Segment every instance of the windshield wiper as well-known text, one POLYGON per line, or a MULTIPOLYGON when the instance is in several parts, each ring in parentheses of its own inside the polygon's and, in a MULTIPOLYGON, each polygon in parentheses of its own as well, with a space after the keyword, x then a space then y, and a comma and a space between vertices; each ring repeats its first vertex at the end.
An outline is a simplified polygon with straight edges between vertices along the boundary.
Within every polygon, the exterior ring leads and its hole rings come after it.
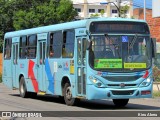
POLYGON ((129 46, 129 48, 133 48, 133 46, 135 43, 137 39, 138 35, 136 33, 135 35, 129 46))

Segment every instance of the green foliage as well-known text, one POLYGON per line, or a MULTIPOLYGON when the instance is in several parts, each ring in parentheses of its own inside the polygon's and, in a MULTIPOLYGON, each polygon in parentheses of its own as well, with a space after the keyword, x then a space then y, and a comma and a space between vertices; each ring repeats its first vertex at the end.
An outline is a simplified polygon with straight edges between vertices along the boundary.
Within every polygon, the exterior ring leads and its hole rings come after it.
POLYGON ((100 17, 101 16, 102 18, 105 12, 106 11, 102 10, 101 9, 100 14, 96 13, 95 14, 91 14, 90 17, 100 17))
POLYGON ((61 0, 59 5, 57 9, 57 13, 59 13, 57 15, 58 21, 62 22, 69 21, 73 20, 75 16, 79 15, 78 14, 73 7, 73 5, 71 1, 69 0, 61 0))
POLYGON ((19 10, 15 13, 14 20, 14 27, 16 30, 30 28, 40 26, 48 25, 65 22, 72 21, 77 14, 77 13, 73 7, 73 5, 71 1, 69 0, 62 0, 58 1, 54 0, 48 0, 47 2, 43 1, 43 5, 42 2, 38 3, 35 3, 39 5, 32 5, 34 6, 26 10, 19 10))
POLYGON ((133 16, 131 16, 131 19, 135 19, 135 17, 133 16))
POLYGON ((24 29, 48 25, 65 22, 72 21, 77 14, 78 14, 75 10, 71 1, 72 0, 0 0, 0 16, 1 14, 0 21, 0 40, 2 40, 4 36, 5 33, 11 31, 24 29))
POLYGON ((99 14, 97 13, 95 14, 91 14, 90 17, 99 17, 99 14))
POLYGON ((103 16, 105 12, 103 8, 100 12, 101 16, 103 17, 103 16))
POLYGON ((153 94, 153 98, 160 97, 160 91, 154 91, 153 94))
POLYGON ((155 65, 153 68, 153 72, 154 82, 160 82, 160 69, 155 65))
POLYGON ((128 16, 126 15, 130 7, 127 5, 124 6, 123 5, 120 9, 120 13, 122 18, 126 18, 128 16))

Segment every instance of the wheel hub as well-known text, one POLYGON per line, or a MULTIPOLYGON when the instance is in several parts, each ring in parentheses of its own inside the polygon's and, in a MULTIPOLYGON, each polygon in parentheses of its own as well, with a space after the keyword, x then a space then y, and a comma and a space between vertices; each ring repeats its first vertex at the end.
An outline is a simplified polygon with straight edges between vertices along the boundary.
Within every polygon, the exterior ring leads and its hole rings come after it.
POLYGON ((24 85, 21 85, 21 86, 20 90, 23 95, 24 92, 24 85))
POLYGON ((71 88, 72 87, 68 87, 66 90, 66 97, 69 101, 72 97, 71 88))

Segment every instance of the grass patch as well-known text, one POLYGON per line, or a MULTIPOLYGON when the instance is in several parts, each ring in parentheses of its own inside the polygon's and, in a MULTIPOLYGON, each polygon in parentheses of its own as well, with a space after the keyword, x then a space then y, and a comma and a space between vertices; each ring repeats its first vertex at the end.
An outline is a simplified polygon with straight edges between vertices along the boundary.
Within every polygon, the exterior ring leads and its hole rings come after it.
POLYGON ((0 84, 2 81, 2 74, 0 72, 0 84))
POLYGON ((153 94, 153 98, 160 97, 160 91, 154 91, 153 94))

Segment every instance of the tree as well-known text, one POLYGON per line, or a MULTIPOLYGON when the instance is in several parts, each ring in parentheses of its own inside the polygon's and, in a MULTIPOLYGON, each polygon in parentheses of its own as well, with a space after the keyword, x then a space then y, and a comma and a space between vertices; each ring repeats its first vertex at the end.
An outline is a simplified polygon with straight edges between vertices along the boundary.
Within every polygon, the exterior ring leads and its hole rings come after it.
MULTIPOLYGON (((30 28, 46 25, 49 25, 58 23, 72 21, 77 14, 77 13, 73 7, 73 5, 71 1, 69 0, 0 0, 0 16, 1 14, 0 21, 0 35, 4 36, 4 33, 11 31, 30 28)), ((0 36, 1 37, 0 39, 4 38, 0 36)))
POLYGON ((95 14, 91 14, 90 17, 100 17, 101 16, 102 18, 105 12, 103 9, 100 11, 100 14, 96 13, 95 14))
POLYGON ((99 17, 99 14, 97 13, 95 14, 91 14, 90 17, 99 17))
POLYGON ((126 18, 127 17, 127 13, 130 7, 127 5, 123 6, 120 8, 120 13, 122 18, 126 18))
POLYGON ((103 8, 100 12, 101 16, 103 17, 103 16, 105 12, 103 8))
MULTIPOLYGON (((0 41, 3 41, 4 35, 6 32, 24 29, 48 25, 65 22, 72 21, 77 14, 78 14, 73 7, 73 5, 71 1, 69 0, 0 0, 0 41)), ((1 44, 2 46, 2 42, 0 42, 1 44)))
POLYGON ((15 13, 14 18, 14 28, 17 30, 29 28, 41 26, 48 25, 65 22, 72 21, 77 14, 77 13, 73 7, 73 5, 71 1, 69 0, 47 0, 45 3, 45 0, 44 0, 42 5, 41 1, 39 4, 38 2, 33 4, 32 2, 32 7, 27 10, 19 10, 15 13))
POLYGON ((57 9, 57 17, 58 21, 63 22, 65 22, 72 21, 78 14, 75 9, 74 10, 73 3, 69 0, 60 0, 60 3, 57 9))

